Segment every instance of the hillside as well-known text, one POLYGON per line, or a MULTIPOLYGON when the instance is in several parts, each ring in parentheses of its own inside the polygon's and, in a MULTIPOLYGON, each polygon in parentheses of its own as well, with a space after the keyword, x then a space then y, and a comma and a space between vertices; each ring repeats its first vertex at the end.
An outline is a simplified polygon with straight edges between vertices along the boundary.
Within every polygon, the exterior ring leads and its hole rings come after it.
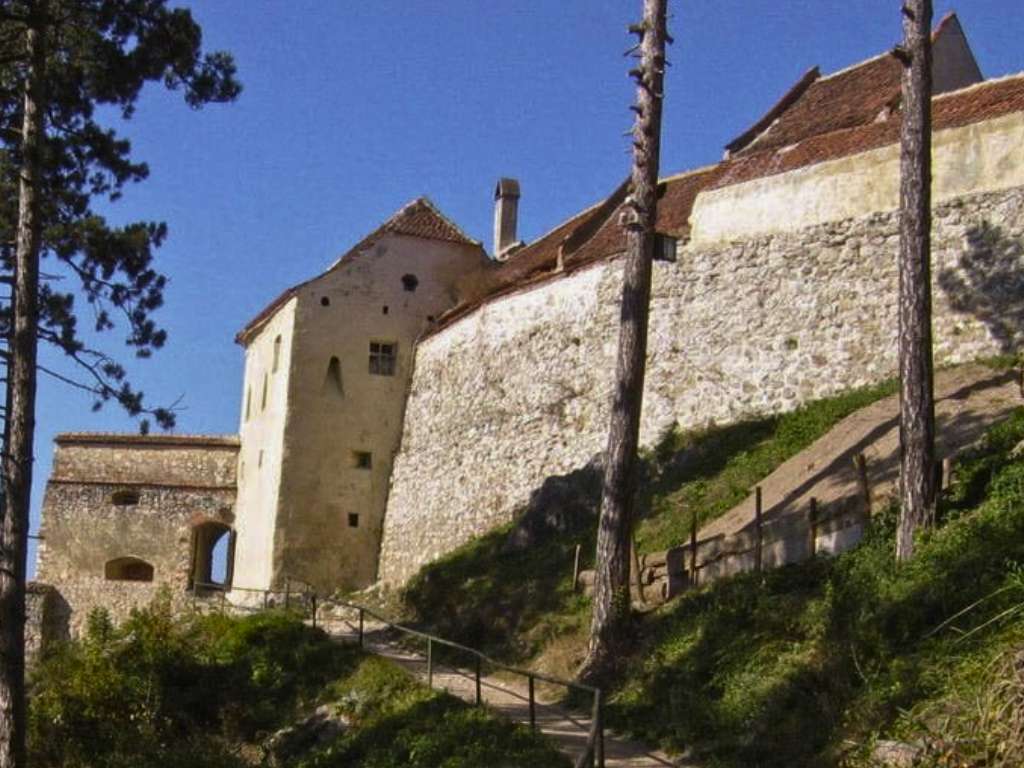
MULTIPOLYGON (((1024 438, 1024 411, 1017 410, 965 456, 942 506, 938 528, 926 536, 914 564, 898 570, 892 560, 894 509, 878 512, 863 546, 836 558, 820 558, 767 573, 727 579, 680 598, 638 619, 636 653, 627 661, 608 712, 613 724, 631 735, 724 766, 863 764, 877 734, 916 740, 931 732, 973 733, 984 713, 971 697, 978 692, 1002 692, 990 707, 1002 706, 1020 691, 1010 687, 1013 652, 1024 643, 1024 624, 1017 612, 1024 601, 1018 568, 1024 558, 1024 475, 1015 450, 1024 438)), ((503 530, 480 540, 421 572, 403 595, 407 609, 437 632, 479 645, 498 655, 566 675, 579 663, 589 612, 588 600, 571 589, 572 556, 577 543, 592 552, 592 522, 553 534, 534 547, 517 547, 522 531, 503 530)), ((666 545, 673 527, 686 527, 671 515, 681 499, 701 498, 707 520, 736 506, 757 483, 853 413, 889 394, 886 386, 817 403, 777 419, 666 440, 664 452, 647 457, 646 503, 649 513, 638 534, 641 550, 666 545)), ((983 730, 997 740, 967 745, 983 751, 1002 740, 1006 751, 1016 742, 990 723, 983 730)), ((585 502, 588 484, 583 475, 577 502, 585 502)), ((965 750, 966 741, 933 749, 965 750)))

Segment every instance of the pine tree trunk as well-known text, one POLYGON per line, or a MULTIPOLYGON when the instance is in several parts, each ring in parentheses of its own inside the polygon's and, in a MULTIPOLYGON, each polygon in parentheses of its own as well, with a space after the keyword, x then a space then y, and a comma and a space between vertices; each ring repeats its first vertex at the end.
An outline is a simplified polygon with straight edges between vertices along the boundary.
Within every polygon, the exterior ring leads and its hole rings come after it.
POLYGON ((933 364, 932 360, 930 238, 931 224, 931 113, 932 67, 931 38, 932 0, 905 0, 903 7, 904 44, 901 54, 904 60, 902 87, 900 255, 899 260, 899 355, 900 377, 901 507, 896 552, 899 562, 912 558, 916 529, 932 520, 935 503, 935 476, 933 364))
POLYGON ((40 247, 39 196, 40 161, 43 123, 45 53, 44 40, 45 0, 31 4, 26 40, 29 67, 24 86, 24 106, 12 326, 8 367, 7 443, 3 463, 5 508, 0 533, 0 768, 22 768, 26 763, 26 717, 24 651, 25 594, 27 543, 32 478, 35 417, 39 252, 40 247))
POLYGON ((632 73, 637 80, 637 99, 630 195, 622 220, 627 229, 628 249, 624 267, 618 355, 605 464, 596 557, 595 591, 588 653, 579 676, 598 683, 611 672, 630 631, 630 549, 637 468, 637 449, 645 372, 652 261, 654 249, 663 83, 665 62, 667 0, 644 0, 644 22, 633 29, 640 37, 640 67, 632 73))

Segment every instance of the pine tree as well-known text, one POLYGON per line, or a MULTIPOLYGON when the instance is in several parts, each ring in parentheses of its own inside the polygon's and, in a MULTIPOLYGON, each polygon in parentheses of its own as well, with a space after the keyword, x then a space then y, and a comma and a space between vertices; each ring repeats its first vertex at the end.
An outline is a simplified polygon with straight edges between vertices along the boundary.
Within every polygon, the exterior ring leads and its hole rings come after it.
POLYGON ((605 464, 596 557, 595 589, 588 652, 580 673, 582 679, 600 683, 613 669, 630 631, 630 555, 637 470, 637 451, 645 371, 652 264, 654 252, 661 121, 667 35, 667 0, 644 0, 643 22, 630 28, 639 38, 640 65, 631 73, 638 83, 633 134, 634 146, 630 189, 622 219, 627 231, 627 253, 624 266, 618 356, 605 464))
POLYGON ((4 429, 2 523, 0 527, 0 768, 19 768, 25 764, 24 639, 26 545, 33 463, 36 379, 40 370, 93 393, 96 406, 113 399, 133 415, 151 414, 161 426, 173 425, 174 415, 169 409, 145 407, 142 396, 127 383, 125 368, 104 353, 86 346, 77 332, 76 293, 92 307, 96 331, 110 330, 119 316, 127 326, 126 344, 143 358, 164 344, 166 334, 149 315, 162 304, 165 278, 152 267, 153 252, 166 236, 166 225, 149 221, 113 228, 90 208, 93 198, 118 199, 126 184, 144 179, 149 169, 130 158, 130 144, 96 121, 97 106, 116 106, 129 119, 143 85, 155 81, 182 91, 189 106, 234 99, 240 91, 231 57, 225 53, 201 54, 201 31, 187 10, 166 8, 166 0, 8 0, 0 3, 0 165, 0 282, 12 286, 12 295, 0 304, 0 330, 9 343, 0 355, 7 371, 4 429), (66 376, 37 366, 38 343, 50 344, 73 360, 83 377, 66 376), (62 290, 64 278, 75 280, 75 289, 62 290), (43 258, 53 265, 44 275, 39 268, 43 258))
POLYGON ((932 75, 931 28, 933 13, 931 0, 905 0, 902 7, 904 42, 895 52, 903 64, 902 91, 899 288, 899 331, 901 482, 901 508, 896 551, 898 561, 906 561, 913 556, 915 530, 933 519, 936 500, 935 463, 935 431, 931 310, 931 109, 932 75))

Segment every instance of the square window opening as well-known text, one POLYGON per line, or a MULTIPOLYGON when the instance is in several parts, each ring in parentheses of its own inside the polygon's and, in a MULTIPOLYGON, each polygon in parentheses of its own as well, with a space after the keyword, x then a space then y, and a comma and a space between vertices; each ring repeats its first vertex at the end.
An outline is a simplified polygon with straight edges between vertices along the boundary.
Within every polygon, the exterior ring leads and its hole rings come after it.
POLYGON ((354 454, 354 466, 359 469, 372 469, 372 452, 356 451, 354 454))
POLYGON ((357 528, 359 524, 359 515, 356 513, 348 513, 348 523, 349 527, 353 528, 357 528))
POLYGON ((370 374, 387 376, 391 376, 395 375, 397 354, 397 344, 390 342, 370 342, 369 367, 370 374))

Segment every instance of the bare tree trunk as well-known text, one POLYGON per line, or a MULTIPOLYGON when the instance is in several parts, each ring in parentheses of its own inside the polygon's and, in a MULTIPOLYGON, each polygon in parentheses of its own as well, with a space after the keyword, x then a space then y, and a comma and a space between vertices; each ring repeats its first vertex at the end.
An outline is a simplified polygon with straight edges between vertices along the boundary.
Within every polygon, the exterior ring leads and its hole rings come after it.
POLYGON ((25 594, 27 543, 32 478, 35 417, 39 252, 40 246, 39 191, 41 145, 43 136, 46 1, 40 0, 30 6, 26 35, 26 51, 29 63, 24 89, 24 106, 12 326, 8 372, 7 442, 3 459, 3 474, 5 506, 0 536, 0 768, 22 768, 26 763, 26 717, 24 651, 25 594))
POLYGON ((596 557, 595 591, 588 653, 579 676, 597 683, 611 672, 630 631, 630 552, 636 479, 638 439, 645 371, 652 261, 654 248, 662 102, 665 61, 667 0, 644 0, 644 21, 630 30, 640 36, 640 66, 631 73, 637 80, 637 95, 632 176, 623 222, 628 231, 628 251, 624 266, 618 359, 606 456, 596 557))
POLYGON ((930 241, 931 227, 931 118, 932 64, 931 42, 932 0, 903 0, 904 45, 898 53, 904 64, 902 83, 900 259, 899 264, 899 346, 900 380, 901 510, 896 550, 897 560, 906 561, 913 556, 915 530, 932 519, 935 505, 935 476, 933 364, 932 358, 930 241))

